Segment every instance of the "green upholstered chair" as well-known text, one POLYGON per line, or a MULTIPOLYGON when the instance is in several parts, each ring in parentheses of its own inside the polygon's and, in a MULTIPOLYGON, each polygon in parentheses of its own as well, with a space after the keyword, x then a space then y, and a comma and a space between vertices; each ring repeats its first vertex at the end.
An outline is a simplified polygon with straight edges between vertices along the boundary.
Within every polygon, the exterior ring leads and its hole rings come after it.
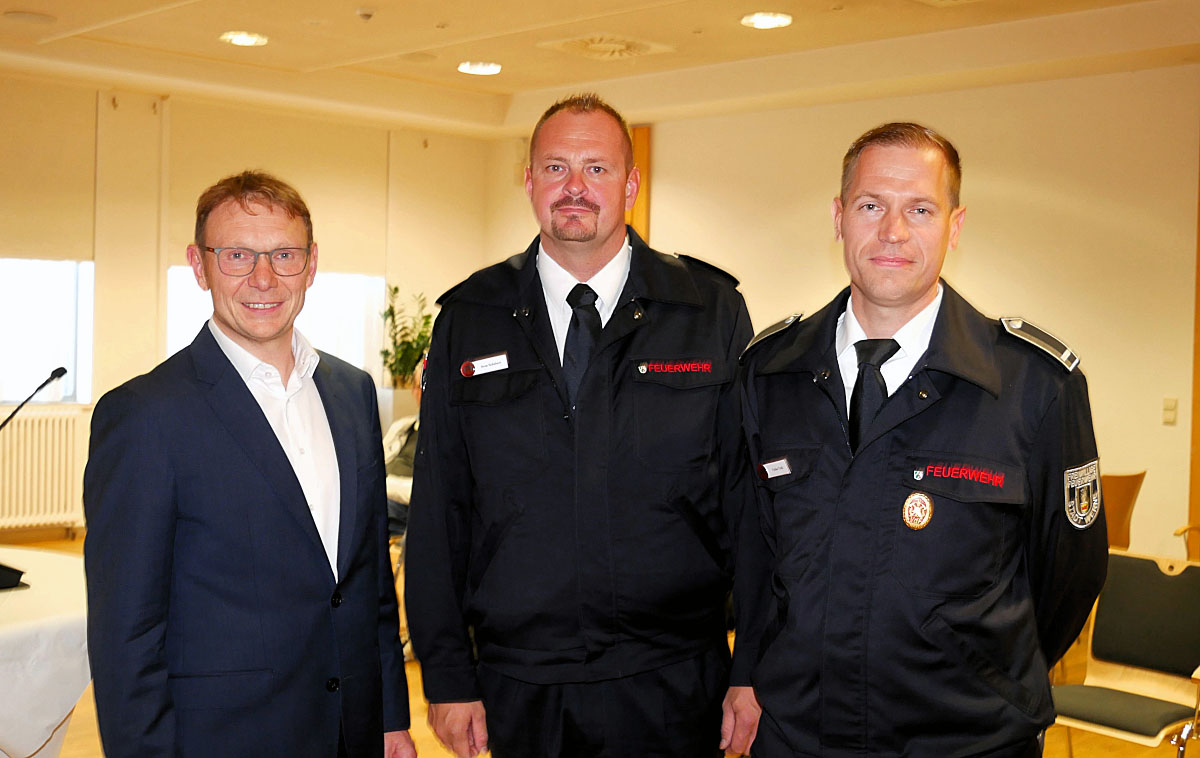
POLYGON ((1196 740, 1197 714, 1200 707, 1200 564, 1181 560, 1159 559, 1110 550, 1107 580, 1094 609, 1085 683, 1052 687, 1058 717, 1056 722, 1071 729, 1081 729, 1153 747, 1169 736, 1182 758, 1189 739, 1196 740))

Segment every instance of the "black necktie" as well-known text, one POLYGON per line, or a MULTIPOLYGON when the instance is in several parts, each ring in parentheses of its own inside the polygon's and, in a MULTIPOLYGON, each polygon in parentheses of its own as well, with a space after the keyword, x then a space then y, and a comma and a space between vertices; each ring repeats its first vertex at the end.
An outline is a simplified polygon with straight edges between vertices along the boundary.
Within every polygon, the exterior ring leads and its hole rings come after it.
POLYGON ((887 387, 878 367, 887 361, 900 347, 894 339, 866 339, 856 342, 854 346, 857 354, 859 370, 855 386, 852 392, 849 415, 850 426, 849 433, 852 452, 856 453, 868 427, 875 417, 887 396, 887 387))
POLYGON ((577 395, 591 355, 601 331, 601 319, 595 304, 598 296, 588 285, 580 283, 575 286, 567 296, 566 301, 574 309, 567 333, 563 358, 563 373, 567 384, 568 396, 571 407, 575 407, 577 395))

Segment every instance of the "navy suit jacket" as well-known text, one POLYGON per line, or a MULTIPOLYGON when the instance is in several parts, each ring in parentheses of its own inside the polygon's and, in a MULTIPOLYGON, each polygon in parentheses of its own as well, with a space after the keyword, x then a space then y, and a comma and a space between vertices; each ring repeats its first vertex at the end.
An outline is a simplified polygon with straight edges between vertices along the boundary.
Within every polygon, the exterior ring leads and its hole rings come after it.
POLYGON ((341 505, 336 582, 298 480, 264 413, 205 325, 193 343, 151 371, 107 393, 95 407, 83 495, 88 528, 85 549, 89 608, 88 638, 101 738, 107 758, 276 756, 334 758, 342 729, 351 758, 382 755, 382 732, 408 728, 408 705, 394 587, 387 548, 385 481, 376 397, 372 381, 363 371, 323 353, 314 376, 330 425, 340 473, 341 505))

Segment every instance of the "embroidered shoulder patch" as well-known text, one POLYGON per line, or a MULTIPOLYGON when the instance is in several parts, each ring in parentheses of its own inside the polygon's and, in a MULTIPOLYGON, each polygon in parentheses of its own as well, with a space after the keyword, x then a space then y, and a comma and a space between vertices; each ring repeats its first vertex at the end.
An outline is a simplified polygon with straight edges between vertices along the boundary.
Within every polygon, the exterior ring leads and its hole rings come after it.
POLYGON ((1072 371, 1078 366, 1080 359, 1071 349, 1058 339, 1044 330, 1019 317, 1005 317, 1000 320, 1006 331, 1010 334, 1024 340, 1048 353, 1063 365, 1068 372, 1072 371))
POLYGON ((1102 499, 1098 459, 1075 468, 1067 469, 1064 474, 1065 513, 1070 523, 1078 529, 1086 529, 1094 523, 1100 512, 1102 499))

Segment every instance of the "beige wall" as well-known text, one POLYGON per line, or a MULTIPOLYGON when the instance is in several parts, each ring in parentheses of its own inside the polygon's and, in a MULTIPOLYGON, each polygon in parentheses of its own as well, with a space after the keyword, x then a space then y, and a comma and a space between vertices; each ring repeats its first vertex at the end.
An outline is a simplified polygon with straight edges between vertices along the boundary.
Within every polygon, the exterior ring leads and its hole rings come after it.
POLYGON ((538 226, 524 189, 524 169, 528 159, 528 144, 525 138, 507 138, 493 142, 490 147, 487 179, 488 197, 487 242, 486 253, 489 261, 499 261, 513 254, 524 250, 538 233, 538 226))
POLYGON ((1200 93, 1200 67, 1192 66, 658 124, 654 140, 652 241, 659 249, 685 251, 722 265, 740 278, 756 326, 761 328, 794 311, 814 312, 846 283, 839 246, 834 243, 829 208, 838 186, 841 155, 856 135, 885 120, 922 120, 947 134, 958 145, 964 161, 963 199, 969 210, 959 248, 944 269, 947 279, 987 314, 1024 316, 1062 338, 1079 353, 1089 380, 1103 471, 1114 473, 1148 469, 1132 527, 1132 549, 1181 556, 1182 542, 1170 533, 1186 521, 1190 425, 1200 93), (1160 413, 1164 396, 1179 398, 1178 425, 1163 426, 1160 413))
POLYGON ((96 110, 96 90, 67 84, 0 77, 0 179, 0 256, 51 259, 91 259, 94 200, 96 110))
POLYGON ((417 292, 424 292, 431 307, 438 296, 485 263, 487 191, 483 180, 490 144, 479 140, 433 133, 393 131, 390 140, 390 168, 388 281, 400 287, 402 298, 417 292))
POLYGON ((312 214, 321 270, 381 275, 385 273, 388 181, 388 131, 381 129, 234 106, 211 104, 173 98, 170 102, 169 158, 166 177, 169 188, 167 244, 174 264, 185 263, 185 248, 193 239, 196 200, 202 191, 220 178, 247 169, 265 169, 294 185, 302 194, 312 214))
POLYGON ((95 226, 92 246, 95 268, 93 389, 101 392, 153 367, 161 359, 164 313, 162 254, 161 241, 164 111, 160 97, 114 91, 100 91, 96 98, 95 226))
POLYGON ((150 369, 165 357, 165 277, 167 267, 186 263, 185 248, 192 241, 196 198, 203 189, 221 177, 250 167, 268 170, 296 185, 309 204, 320 251, 319 271, 355 272, 387 277, 404 295, 423 291, 430 301, 484 263, 488 194, 484 177, 491 148, 489 141, 348 123, 246 106, 89 88, 67 82, 0 75, 0 256, 95 260, 96 271, 94 398, 136 374, 150 369))

